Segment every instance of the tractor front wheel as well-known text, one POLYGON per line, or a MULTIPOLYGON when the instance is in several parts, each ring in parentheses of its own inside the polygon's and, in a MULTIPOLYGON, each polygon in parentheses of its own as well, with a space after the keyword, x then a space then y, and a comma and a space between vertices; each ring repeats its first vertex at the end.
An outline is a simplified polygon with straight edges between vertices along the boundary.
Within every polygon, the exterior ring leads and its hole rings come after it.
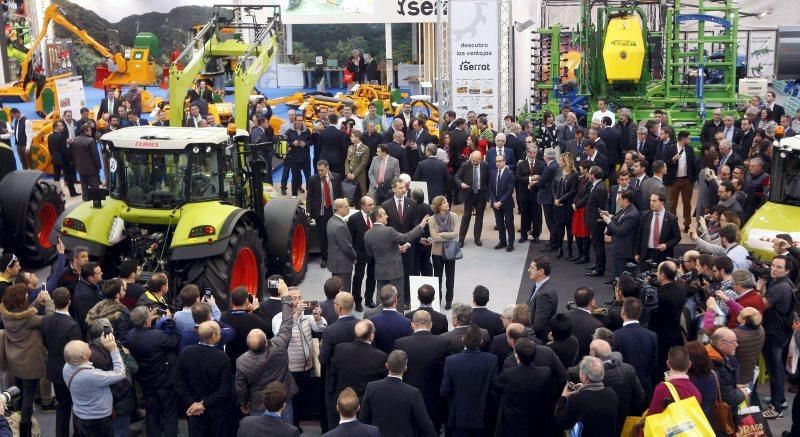
POLYGON ((241 220, 236 226, 229 240, 226 250, 220 255, 197 260, 187 270, 186 282, 199 286, 201 292, 206 288, 211 289, 218 304, 222 307, 226 307, 229 300, 230 292, 241 285, 255 298, 260 299, 264 288, 265 266, 265 255, 261 237, 251 222, 247 220, 241 220))

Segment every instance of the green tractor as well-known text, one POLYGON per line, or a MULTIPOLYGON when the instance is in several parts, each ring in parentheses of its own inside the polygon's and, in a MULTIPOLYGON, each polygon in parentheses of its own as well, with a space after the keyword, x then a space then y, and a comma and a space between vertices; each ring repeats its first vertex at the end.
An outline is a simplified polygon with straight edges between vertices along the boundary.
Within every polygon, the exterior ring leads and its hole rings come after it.
POLYGON ((230 290, 242 285, 255 297, 260 298, 264 292, 267 273, 283 275, 288 284, 298 284, 304 277, 307 269, 309 225, 305 211, 297 199, 272 197, 272 187, 261 182, 265 163, 257 158, 261 144, 249 144, 248 133, 230 124, 228 128, 132 127, 107 133, 99 140, 110 155, 108 190, 92 190, 89 201, 72 206, 59 216, 50 239, 54 243, 59 236, 69 250, 79 245, 88 247, 91 258, 99 260, 106 275, 115 274, 122 259, 132 258, 143 266, 145 279, 157 272, 165 272, 171 280, 173 290, 191 282, 202 289, 210 289, 221 307, 227 306, 230 290))
POLYGON ((744 246, 755 255, 765 260, 771 260, 775 255, 771 241, 778 233, 789 233, 795 242, 800 239, 800 137, 783 138, 778 145, 774 146, 770 172, 770 189, 768 201, 751 217, 743 228, 741 240, 744 246))

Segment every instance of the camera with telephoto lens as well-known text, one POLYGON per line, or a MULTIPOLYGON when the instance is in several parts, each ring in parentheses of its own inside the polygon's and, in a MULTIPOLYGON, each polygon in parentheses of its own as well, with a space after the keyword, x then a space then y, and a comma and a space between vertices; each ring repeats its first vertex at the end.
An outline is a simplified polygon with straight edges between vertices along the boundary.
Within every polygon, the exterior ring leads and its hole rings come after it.
POLYGON ((573 301, 569 301, 566 303, 566 307, 567 311, 572 311, 578 308, 575 302, 573 301))
POLYGON ((751 261, 751 265, 749 271, 758 279, 771 280, 771 267, 770 263, 765 262, 761 260, 760 256, 747 256, 747 260, 751 261))
POLYGON ((17 405, 21 399, 21 390, 16 386, 12 386, 4 391, 0 392, 0 404, 3 404, 6 410, 16 410, 16 408, 12 408, 17 405))
POLYGON ((639 298, 645 310, 654 310, 658 305, 658 291, 657 270, 658 264, 650 260, 645 260, 638 264, 631 262, 626 264, 625 268, 621 275, 632 277, 636 281, 639 286, 639 298))

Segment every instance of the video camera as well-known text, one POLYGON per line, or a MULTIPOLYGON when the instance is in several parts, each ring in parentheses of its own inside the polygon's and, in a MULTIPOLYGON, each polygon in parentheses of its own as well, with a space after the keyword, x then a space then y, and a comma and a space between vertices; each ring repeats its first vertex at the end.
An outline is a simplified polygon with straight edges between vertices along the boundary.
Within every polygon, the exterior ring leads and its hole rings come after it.
POLYGON ((624 270, 621 275, 631 277, 639 284, 639 299, 641 300, 644 310, 654 310, 658 305, 658 284, 657 273, 658 263, 651 260, 645 260, 638 264, 631 262, 627 263, 624 270))
POLYGON ((771 267, 770 263, 765 262, 761 260, 760 256, 747 256, 747 260, 751 261, 751 265, 749 270, 756 278, 756 280, 760 279, 771 280, 771 267))

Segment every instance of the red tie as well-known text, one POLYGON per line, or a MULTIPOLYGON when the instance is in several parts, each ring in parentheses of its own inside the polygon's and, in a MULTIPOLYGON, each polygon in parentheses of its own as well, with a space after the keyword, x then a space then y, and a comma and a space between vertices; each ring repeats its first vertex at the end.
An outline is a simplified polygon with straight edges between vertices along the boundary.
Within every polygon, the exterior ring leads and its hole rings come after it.
POLYGON ((330 187, 327 178, 324 178, 322 182, 323 184, 323 188, 325 208, 327 208, 331 207, 331 196, 330 187))
POLYGON ((371 229, 372 226, 371 221, 368 216, 365 216, 365 219, 368 231, 370 229, 371 229))
POLYGON ((402 223, 403 219, 403 212, 402 199, 398 199, 400 200, 397 200, 397 207, 399 219, 402 223))
POLYGON ((653 227, 653 246, 655 249, 659 245, 660 227, 659 217, 660 213, 655 213, 654 217, 655 221, 653 227))

